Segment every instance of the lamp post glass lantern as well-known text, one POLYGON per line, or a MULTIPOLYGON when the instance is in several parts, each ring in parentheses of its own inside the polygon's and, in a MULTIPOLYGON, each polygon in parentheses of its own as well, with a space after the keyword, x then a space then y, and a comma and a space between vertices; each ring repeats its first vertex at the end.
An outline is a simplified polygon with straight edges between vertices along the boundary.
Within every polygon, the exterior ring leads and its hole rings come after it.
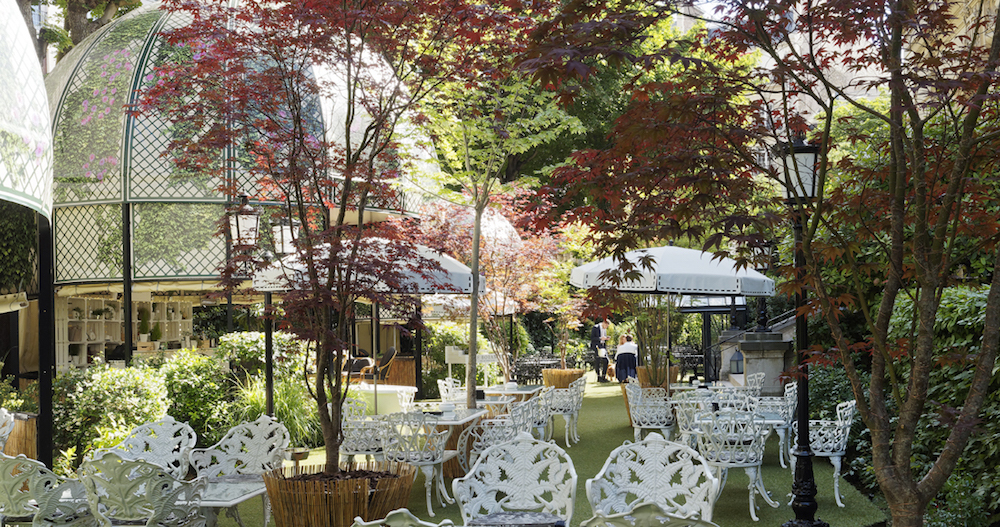
POLYGON ((295 238, 297 233, 298 221, 282 218, 272 225, 272 236, 276 255, 287 255, 295 252, 295 238))
POLYGON ((230 234, 234 247, 239 247, 244 248, 256 245, 259 231, 260 215, 260 211, 249 204, 249 196, 243 194, 239 207, 234 213, 230 215, 230 234))
MULTIPOLYGON (((814 478, 809 430, 809 406, 808 369, 804 355, 809 346, 807 320, 802 311, 806 303, 805 292, 800 287, 795 296, 796 316, 796 343, 799 375, 797 397, 797 417, 798 434, 796 442, 792 508, 796 518, 785 523, 783 527, 830 527, 824 522, 814 518, 818 507, 815 497, 817 492, 814 478)), ((811 145, 797 142, 782 147, 786 203, 790 209, 793 221, 794 251, 794 262, 796 279, 801 280, 804 272, 803 227, 805 213, 804 204, 811 201, 817 196, 817 168, 822 148, 818 145, 811 145)))

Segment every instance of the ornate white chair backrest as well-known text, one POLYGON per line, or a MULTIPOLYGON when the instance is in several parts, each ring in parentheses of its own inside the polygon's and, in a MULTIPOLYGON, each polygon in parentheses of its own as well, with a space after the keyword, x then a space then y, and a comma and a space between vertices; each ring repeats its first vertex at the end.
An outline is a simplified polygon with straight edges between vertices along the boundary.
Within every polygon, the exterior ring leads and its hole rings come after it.
POLYGON ((415 407, 414 398, 415 400, 415 392, 408 390, 397 390, 397 399, 400 409, 404 412, 413 412, 415 407))
POLYGON ((459 463, 464 472, 468 472, 471 466, 486 449, 497 444, 513 440, 519 432, 513 420, 501 417, 493 419, 487 419, 464 429, 459 437, 458 444, 458 455, 459 463))
POLYGON ((0 408, 0 453, 3 450, 15 426, 15 417, 13 413, 3 408, 0 408))
POLYGON ((179 422, 168 415, 158 420, 140 425, 131 430, 124 440, 110 448, 95 450, 91 457, 96 459, 106 453, 114 453, 127 460, 142 460, 164 467, 175 477, 182 478, 186 476, 189 468, 189 453, 195 447, 197 438, 193 429, 185 423, 179 422))
POLYGON ((761 393, 766 376, 765 372, 757 372, 746 375, 746 385, 752 396, 759 397, 761 393))
POLYGON ((466 399, 466 394, 459 380, 447 376, 446 378, 437 380, 439 390, 441 399, 444 402, 464 402, 466 399))
POLYGON ((439 523, 434 523, 421 520, 414 515, 406 508, 401 508, 389 512, 385 518, 366 522, 360 517, 356 517, 353 527, 446 527, 455 525, 452 521, 447 519, 443 520, 439 523))
POLYGON ((549 401, 550 414, 561 414, 572 413, 574 406, 575 390, 572 388, 556 388, 552 390, 549 401))
POLYGON ((111 526, 112 520, 125 521, 147 520, 146 526, 204 526, 205 520, 200 511, 201 496, 207 481, 203 477, 187 481, 176 478, 158 465, 137 460, 126 460, 113 453, 107 453, 99 458, 84 461, 79 470, 84 485, 86 489, 92 512, 101 524, 111 526))
POLYGON ((657 392, 646 392, 636 384, 628 383, 625 388, 628 399, 629 414, 634 427, 647 428, 666 428, 674 425, 674 413, 668 397, 657 392))
POLYGON ((586 381, 585 377, 580 377, 580 378, 570 383, 569 387, 573 392, 573 410, 578 413, 582 406, 586 385, 586 381))
POLYGON ((744 467, 760 465, 763 459, 766 430, 762 419, 755 413, 726 408, 716 412, 700 414, 699 418, 701 429, 697 436, 698 450, 709 463, 727 467, 744 467))
POLYGON ((341 415, 343 420, 357 420, 364 419, 367 413, 367 402, 362 399, 350 397, 343 401, 341 415))
MULTIPOLYGON (((847 443, 856 408, 856 400, 842 402, 837 405, 837 420, 811 420, 809 425, 810 447, 815 456, 841 456, 845 454, 847 449, 847 443)), ((793 450, 797 444, 797 437, 798 425, 797 421, 792 421, 792 438, 793 450)))
POLYGON ((444 456, 446 452, 446 443, 450 430, 437 430, 437 417, 427 416, 421 412, 392 413, 384 417, 386 424, 384 431, 383 441, 384 455, 387 460, 407 462, 413 464, 425 464, 439 462, 444 456))
POLYGON ((44 526, 51 525, 68 526, 73 525, 92 526, 97 524, 90 512, 85 488, 79 480, 61 478, 50 471, 40 462, 21 455, 14 457, 0 454, 0 484, 3 488, 0 498, 0 515, 5 516, 5 523, 13 523, 13 519, 20 517, 31 517, 33 525, 44 526))
POLYGON ((383 452, 383 441, 386 433, 387 423, 384 419, 372 419, 370 420, 347 420, 342 423, 343 440, 340 449, 342 455, 378 454, 383 452))
POLYGON ((678 516, 699 518, 710 520, 720 485, 719 479, 714 476, 711 468, 700 454, 688 446, 665 440, 659 433, 650 433, 644 440, 637 442, 626 442, 612 451, 602 468, 595 477, 586 481, 585 485, 587 496, 593 511, 608 515, 627 512, 639 504, 645 502, 654 503, 664 511, 678 516))
POLYGON ((532 415, 532 426, 537 428, 540 427, 545 427, 549 420, 550 416, 550 404, 554 387, 550 386, 546 386, 534 397, 528 400, 533 404, 532 415))
POLYGON ((231 428, 221 440, 213 446, 203 449, 195 449, 191 451, 189 458, 199 477, 215 477, 240 474, 259 474, 281 466, 290 440, 290 434, 284 425, 267 415, 263 415, 254 421, 240 424, 231 428))
POLYGON ((677 391, 671 399, 671 403, 674 408, 679 435, 688 442, 688 446, 696 446, 695 435, 700 428, 698 419, 699 414, 712 410, 712 403, 715 397, 714 393, 709 390, 696 389, 692 390, 677 391))
POLYGON ((738 388, 726 388, 715 390, 714 398, 713 402, 720 408, 731 408, 739 411, 750 412, 756 411, 759 399, 759 396, 754 396, 751 390, 744 387, 738 388))
POLYGON ((581 527, 719 527, 715 523, 703 519, 685 518, 664 512, 660 507, 652 503, 644 503, 635 506, 632 510, 622 513, 607 515, 597 512, 595 516, 581 523, 581 527))
POLYGON ((572 461, 565 451, 553 443, 534 439, 528 432, 520 432, 514 440, 492 446, 483 453, 466 475, 452 481, 454 497, 458 500, 463 523, 468 524, 470 520, 491 513, 505 511, 538 511, 551 513, 564 519, 567 525, 571 525, 576 489, 577 475, 572 461))

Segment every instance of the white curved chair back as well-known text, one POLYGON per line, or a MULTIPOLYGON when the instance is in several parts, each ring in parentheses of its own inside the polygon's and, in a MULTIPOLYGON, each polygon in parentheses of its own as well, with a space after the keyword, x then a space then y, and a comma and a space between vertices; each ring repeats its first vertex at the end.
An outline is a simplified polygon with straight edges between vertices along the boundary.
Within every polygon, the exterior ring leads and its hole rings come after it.
POLYGON ((366 522, 360 517, 356 517, 352 527, 447 527, 455 525, 451 520, 446 519, 439 523, 434 523, 421 520, 414 515, 406 508, 401 508, 389 512, 385 518, 366 522))
POLYGON ((131 430, 124 440, 110 448, 95 450, 90 457, 96 459, 107 453, 113 453, 127 460, 142 460, 166 468, 170 474, 179 479, 186 477, 189 467, 189 454, 196 444, 196 434, 190 426, 167 415, 158 420, 140 425, 131 430))
POLYGON ((581 527, 719 527, 715 523, 702 519, 686 518, 667 513, 654 503, 643 503, 626 512, 606 516, 598 511, 595 516, 581 523, 581 527))
POLYGON ((534 397, 528 400, 533 403, 532 421, 531 425, 533 429, 533 434, 540 439, 544 439, 546 435, 546 429, 551 418, 550 409, 552 394, 554 387, 550 386, 546 386, 534 397))
POLYGON ((756 373, 749 374, 745 376, 746 386, 753 397, 759 397, 763 388, 766 375, 765 372, 754 372, 756 373))
POLYGON ((456 450, 447 450, 446 443, 450 433, 449 429, 438 430, 437 417, 427 416, 421 412, 396 413, 385 416, 386 425, 382 442, 384 460, 405 462, 420 468, 425 477, 426 498, 428 514, 434 516, 431 499, 432 489, 436 488, 442 507, 446 502, 453 502, 446 489, 443 474, 443 463, 459 454, 456 450))
POLYGON ((387 432, 387 422, 382 419, 372 419, 370 420, 347 420, 342 423, 343 440, 340 447, 340 454, 351 462, 356 455, 369 456, 378 459, 383 458, 383 441, 387 432))
POLYGON ((700 454, 688 446, 667 440, 655 432, 649 434, 644 440, 636 442, 626 442, 612 451, 602 468, 595 477, 586 481, 585 486, 588 499, 595 514, 611 515, 625 513, 643 503, 653 503, 663 511, 680 517, 710 520, 721 482, 712 472, 711 468, 700 454))
POLYGON ((65 527, 74 526, 96 527, 97 522, 90 512, 85 488, 80 481, 73 479, 66 479, 56 475, 49 470, 40 462, 21 455, 14 457, 0 454, 0 481, 4 490, 0 495, 0 514, 5 524, 16 523, 30 523, 39 527, 65 527))
POLYGON ((193 449, 189 455, 191 465, 195 468, 198 477, 216 477, 243 474, 260 474, 281 466, 290 441, 290 434, 285 426, 268 415, 263 415, 254 421, 242 423, 231 428, 219 442, 205 449, 193 449))
POLYGON ((484 451, 467 475, 452 481, 454 497, 458 500, 463 523, 467 524, 475 518, 496 512, 511 511, 538 511, 553 514, 565 520, 566 525, 571 525, 576 489, 577 475, 572 461, 565 451, 553 443, 535 439, 530 433, 521 432, 514 440, 493 446, 484 451))
POLYGON ((708 464, 713 466, 721 481, 721 486, 725 485, 725 475, 730 468, 744 468, 749 480, 749 506, 751 519, 757 521, 755 498, 758 492, 766 503, 773 507, 779 507, 778 503, 771 499, 764 486, 760 468, 763 460, 765 441, 768 431, 760 414, 722 407, 719 411, 702 414, 698 417, 701 432, 697 433, 698 449, 708 464))
POLYGON ((466 393, 461 383, 458 379, 447 377, 446 378, 437 380, 440 395, 442 402, 466 402, 466 393))
POLYGON ((342 420, 356 420, 365 419, 367 412, 367 403, 364 399, 350 397, 342 401, 342 407, 341 414, 342 420))
POLYGON ((665 389, 659 388, 641 388, 637 382, 631 382, 631 377, 624 387, 628 400, 628 408, 631 422, 634 429, 635 441, 642 440, 642 430, 659 430, 665 437, 670 438, 675 423, 673 407, 665 389))
POLYGON ((206 482, 204 477, 186 481, 176 478, 159 466, 145 461, 123 459, 114 453, 107 453, 99 458, 84 461, 79 470, 82 481, 86 489, 92 513, 103 526, 111 526, 113 520, 120 522, 132 522, 145 520, 147 526, 180 527, 203 527, 206 521, 201 512, 200 503, 206 482))

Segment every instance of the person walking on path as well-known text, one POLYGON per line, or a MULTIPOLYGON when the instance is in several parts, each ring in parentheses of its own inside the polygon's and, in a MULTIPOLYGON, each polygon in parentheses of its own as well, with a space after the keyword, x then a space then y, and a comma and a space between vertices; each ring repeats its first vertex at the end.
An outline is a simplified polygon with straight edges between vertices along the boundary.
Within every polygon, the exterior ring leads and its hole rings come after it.
POLYGON ((608 325, 607 319, 603 319, 599 324, 595 324, 591 331, 591 341, 590 346, 594 356, 594 366, 598 382, 608 382, 606 374, 609 362, 608 358, 606 342, 609 338, 607 333, 608 325))
POLYGON ((629 377, 637 378, 637 359, 638 347, 632 340, 631 335, 622 335, 619 340, 619 344, 614 358, 615 362, 615 373, 617 380, 621 383, 625 383, 629 377))

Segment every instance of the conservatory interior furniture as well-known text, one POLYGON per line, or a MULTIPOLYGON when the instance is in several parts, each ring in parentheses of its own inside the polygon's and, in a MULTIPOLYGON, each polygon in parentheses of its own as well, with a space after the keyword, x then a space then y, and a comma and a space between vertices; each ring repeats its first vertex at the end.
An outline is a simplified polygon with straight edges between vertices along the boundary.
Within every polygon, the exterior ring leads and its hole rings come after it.
POLYGON ((766 418, 770 425, 770 429, 777 433, 779 441, 779 462, 782 469, 787 467, 785 459, 789 456, 790 440, 788 432, 795 417, 795 411, 797 407, 797 382, 785 383, 783 396, 762 396, 758 398, 757 412, 766 418))
POLYGON ((642 441, 626 442, 612 451, 604 465, 595 477, 585 482, 586 495, 594 512, 609 515, 625 513, 642 503, 656 504, 661 510, 679 517, 711 520, 715 503, 720 489, 720 481, 713 473, 713 469, 699 453, 685 445, 667 440, 653 431, 642 441))
POLYGON ((625 384, 625 392, 627 397, 630 419, 634 432, 635 441, 642 440, 642 430, 658 430, 666 438, 671 438, 675 423, 674 414, 666 389, 659 387, 642 388, 634 377, 630 377, 625 384))
MULTIPOLYGON (((841 461, 847 450, 847 442, 856 409, 856 400, 842 402, 837 405, 837 418, 833 420, 809 420, 809 429, 810 447, 814 456, 829 458, 834 468, 834 493, 836 501, 839 507, 844 507, 839 489, 841 470, 841 461)), ((797 447, 798 431, 798 421, 793 421, 791 428, 792 446, 789 454, 793 455, 797 447)), ((794 471, 794 459, 790 464, 794 471)))
POLYGON ((447 440, 451 433, 449 428, 438 430, 439 423, 437 418, 421 412, 392 413, 383 417, 387 424, 384 430, 383 443, 384 460, 406 462, 419 468, 424 473, 427 508, 429 516, 434 517, 432 505, 432 487, 436 490, 440 504, 443 508, 448 503, 454 503, 454 499, 448 495, 443 476, 443 463, 457 456, 458 451, 446 449, 447 440))
POLYGON ((775 508, 780 505, 771 498, 764 486, 760 468, 763 460, 765 440, 768 432, 763 418, 757 414, 729 408, 723 408, 715 412, 707 412, 699 416, 699 430, 697 434, 698 450, 715 472, 720 481, 720 492, 725 485, 729 468, 743 468, 749 478, 749 509, 751 518, 757 522, 755 495, 759 493, 767 504, 775 508))
POLYGON ((654 503, 642 503, 637 505, 631 510, 621 513, 606 515, 599 511, 595 512, 595 516, 581 523, 581 527, 719 527, 715 523, 702 519, 680 517, 664 511, 654 503))
POLYGON ((162 467, 175 477, 181 479, 187 475, 189 468, 189 454, 196 444, 196 434, 190 426, 167 415, 159 420, 140 425, 131 430, 125 439, 112 447, 95 450, 90 456, 96 459, 108 453, 113 453, 127 460, 142 460, 162 467))
POLYGON ((564 520, 566 525, 571 525, 576 490, 577 476, 572 460, 565 451, 554 443, 535 439, 529 432, 521 432, 514 440, 492 446, 485 450, 467 474, 452 481, 454 497, 459 502, 461 516, 464 524, 471 525, 476 518, 497 512, 514 511, 543 512, 553 514, 564 520))
POLYGON ((206 479, 183 480, 175 477, 161 466, 143 461, 123 459, 114 453, 107 453, 101 457, 84 461, 79 470, 81 479, 85 487, 91 511, 101 524, 108 526, 114 523, 144 521, 147 527, 182 527, 203 525, 206 519, 201 510, 201 497, 206 485, 206 479))
POLYGON ((377 380, 381 382, 385 381, 397 353, 396 347, 390 346, 380 359, 377 365, 378 366, 363 368, 358 372, 361 379, 370 380, 377 380))
POLYGON ((0 453, 0 481, 4 490, 0 493, 0 523, 5 524, 30 524, 42 527, 77 527, 96 527, 97 523, 90 511, 85 487, 79 480, 63 478, 50 471, 40 462, 21 455, 13 457, 0 453))
MULTIPOLYGON (((285 426, 268 415, 263 415, 253 422, 242 423, 231 428, 219 442, 212 446, 204 449, 193 449, 188 457, 199 478, 213 478, 251 474, 258 475, 270 470, 281 467, 290 441, 290 434, 285 426)), ((236 507, 227 508, 227 513, 235 519, 239 525, 243 527, 243 522, 236 507)), ((264 511, 265 526, 270 516, 270 503, 266 496, 263 501, 264 511)))
POLYGON ((450 527, 454 525, 453 521, 446 519, 438 523, 429 522, 421 520, 414 515, 406 508, 401 508, 389 512, 385 518, 366 522, 360 517, 356 517, 352 527, 450 527))

